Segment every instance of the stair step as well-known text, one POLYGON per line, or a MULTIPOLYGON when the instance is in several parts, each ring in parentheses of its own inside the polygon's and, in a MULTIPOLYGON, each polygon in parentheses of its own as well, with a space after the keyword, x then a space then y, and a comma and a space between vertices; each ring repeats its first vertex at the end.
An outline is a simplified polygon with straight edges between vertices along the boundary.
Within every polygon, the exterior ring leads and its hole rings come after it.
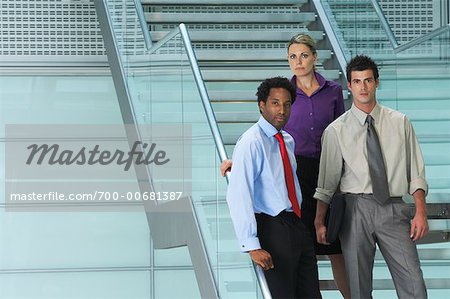
POLYGON ((431 144, 436 145, 445 144, 449 143, 450 135, 442 134, 444 135, 439 134, 435 134, 429 133, 431 134, 416 134, 418 138, 420 144, 431 144))
MULTIPOLYGON (((308 32, 308 28, 304 24, 298 23, 208 23, 201 23, 197 24, 193 23, 191 24, 185 24, 189 32, 194 31, 253 31, 258 32, 262 31, 271 32, 295 32, 297 33, 308 32)), ((180 23, 165 23, 161 24, 152 24, 149 26, 150 32, 165 31, 172 31, 178 27, 180 23)), ((287 43, 288 39, 281 42, 287 43)))
MULTIPOLYGON (((226 81, 230 82, 237 81, 255 81, 260 82, 268 78, 278 76, 283 76, 289 78, 293 75, 286 65, 286 68, 282 68, 260 69, 256 68, 252 69, 241 69, 237 68, 221 69, 203 69, 202 72, 205 81, 226 81)), ((330 80, 335 80, 339 78, 339 70, 320 70, 320 73, 326 78, 330 80)))
POLYGON ((415 131, 417 135, 431 135, 430 132, 434 135, 446 136, 450 136, 450 120, 438 120, 434 121, 424 120, 425 121, 419 120, 413 120, 411 121, 414 127, 415 131))
POLYGON ((444 164, 450 164, 450 142, 444 142, 442 143, 421 143, 421 147, 424 157, 425 163, 430 164, 435 164, 439 165, 444 164))
POLYGON ((450 202, 450 189, 440 189, 430 188, 426 197, 427 204, 428 203, 446 203, 450 202))
MULTIPOLYGON (((206 218, 211 226, 217 226, 217 222, 221 227, 221 233, 225 231, 231 232, 230 239, 234 239, 235 234, 233 229, 228 207, 225 198, 220 198, 218 201, 216 197, 211 197, 209 200, 207 196, 200 199, 202 200, 195 204, 197 209, 201 209, 202 213, 206 218), (224 226, 230 226, 230 229, 223 230, 224 226), (213 204, 205 204, 205 202, 210 202, 213 204)), ((430 219, 430 230, 439 231, 450 231, 450 219, 430 219)), ((424 256, 427 255, 430 260, 433 255, 433 252, 428 251, 427 254, 423 253, 424 256)), ((450 258, 450 247, 445 255, 445 256, 450 258)), ((215 232, 217 229, 211 229, 210 232, 215 232)), ((381 260, 383 258, 380 256, 376 256, 381 260)))
POLYGON ((408 50, 399 54, 395 55, 390 44, 385 41, 383 48, 386 53, 377 53, 378 50, 373 50, 376 48, 380 48, 380 44, 384 44, 382 42, 360 41, 355 41, 354 44, 347 42, 348 48, 358 48, 358 52, 365 53, 373 58, 382 68, 384 62, 389 62, 393 61, 393 57, 395 57, 395 63, 397 67, 402 66, 402 67, 411 62, 411 60, 420 60, 412 63, 414 65, 418 65, 425 64, 429 66, 435 66, 437 67, 442 66, 442 61, 449 60, 450 58, 450 53, 443 54, 440 46, 435 46, 434 49, 430 49, 434 46, 428 46, 426 50, 426 54, 422 53, 415 48, 413 48, 409 53, 408 50))
POLYGON ((354 10, 350 10, 346 16, 344 11, 334 14, 335 21, 341 26, 348 26, 349 22, 353 27, 355 23, 364 24, 366 29, 369 28, 373 28, 375 32, 381 27, 379 18, 374 12, 362 13, 357 13, 356 14, 354 10))
MULTIPOLYGON (((439 192, 442 193, 446 190, 450 189, 450 177, 432 177, 433 174, 431 174, 427 173, 427 182, 429 186, 429 188, 439 192)), ((450 195, 449 193, 447 202, 448 201, 450 200, 450 195)), ((445 169, 448 169, 448 165, 446 165, 445 169)), ((427 169, 429 168, 428 166, 427 169)))
POLYGON ((273 14, 269 13, 213 13, 215 14, 207 13, 195 13, 191 14, 179 13, 145 13, 146 21, 151 24, 160 23, 236 23, 268 23, 266 22, 275 23, 307 23, 315 21, 316 17, 315 13, 305 12, 300 13, 273 14))
POLYGON ((333 12, 334 11, 338 12, 340 9, 344 9, 350 7, 352 8, 352 12, 356 7, 360 8, 363 7, 368 8, 373 7, 370 3, 369 1, 365 1, 343 0, 332 0, 334 1, 329 1, 329 6, 333 8, 333 12))
MULTIPOLYGON (((250 4, 259 5, 263 4, 261 0, 141 0, 142 5, 175 5, 179 4, 184 5, 252 5, 250 4)), ((304 4, 308 2, 308 0, 270 0, 271 5, 287 5, 291 4, 295 5, 304 4)))
MULTIPOLYGON (((215 103, 216 102, 240 102, 238 103, 245 102, 252 102, 256 104, 256 89, 259 84, 251 82, 251 86, 246 90, 215 90, 212 88, 208 88, 208 92, 211 102, 215 103)), ((348 99, 348 92, 343 90, 343 95, 344 99, 348 99)))
POLYGON ((222 136, 223 142, 226 145, 234 145, 239 137, 249 128, 255 123, 220 123, 219 126, 220 131, 222 136))
MULTIPOLYGON (((450 152, 450 142, 446 143, 425 143, 421 142, 421 148, 423 153, 425 164, 426 166, 431 165, 450 165, 450 155, 447 154, 450 152)), ((233 153, 235 145, 233 144, 228 144, 224 146, 229 157, 231 157, 233 153)), ((427 173, 427 177, 429 177, 429 173, 427 173)), ((450 201, 450 197, 448 200, 450 201)))
MULTIPOLYGON (((427 109, 418 109, 414 110, 406 108, 404 109, 397 109, 399 111, 405 114, 408 118, 414 122, 415 121, 428 121, 432 123, 436 121, 446 121, 450 120, 450 109, 448 110, 427 109)), ((385 103, 384 103, 386 107, 391 107, 392 109, 396 109, 395 105, 389 105, 385 103)))
POLYGON ((216 116, 216 120, 220 123, 225 122, 255 122, 260 118, 260 114, 256 100, 251 102, 231 103, 213 103, 213 108, 216 116))
MULTIPOLYGON (((402 68, 408 61, 413 60, 421 60, 415 63, 417 65, 425 64, 431 66, 435 66, 437 67, 442 66, 442 60, 450 60, 450 54, 444 54, 437 52, 431 53, 427 53, 425 58, 424 54, 418 53, 411 53, 403 52, 401 55, 397 54, 396 62, 395 62, 398 68, 401 64, 402 68)), ((377 62, 381 62, 380 66, 385 61, 389 62, 392 61, 395 54, 389 50, 391 47, 390 45, 386 48, 390 51, 386 51, 389 53, 374 53, 373 49, 370 45, 367 47, 359 42, 358 45, 358 50, 369 55, 377 62)))
POLYGON ((372 27, 371 29, 359 28, 353 30, 346 27, 345 32, 345 43, 348 44, 354 42, 360 42, 361 36, 365 36, 369 37, 370 35, 370 42, 371 40, 375 40, 379 43, 377 44, 381 44, 385 43, 390 45, 385 32, 384 30, 380 28, 380 30, 374 30, 372 27), (363 34, 367 34, 368 35, 363 35, 363 34))
POLYGON ((252 85, 255 85, 255 88, 250 88, 247 90, 242 91, 228 90, 220 90, 218 91, 210 89, 208 93, 210 98, 211 102, 229 102, 233 101, 244 102, 253 102, 256 106, 256 95, 255 95, 258 84, 252 82, 252 85))
POLYGON ((443 80, 439 82, 449 82, 450 78, 450 69, 444 67, 432 69, 433 68, 425 68, 418 66, 419 67, 409 66, 411 67, 406 66, 402 66, 402 68, 399 68, 395 71, 387 73, 382 76, 380 74, 380 78, 383 82, 383 80, 417 80, 418 77, 425 80, 435 79, 438 80, 443 80))
MULTIPOLYGON (((227 100, 240 99, 244 100, 247 99, 252 100, 256 100, 255 94, 260 82, 229 82, 225 83, 219 82, 206 82, 206 86, 211 100, 218 101, 222 99, 227 100)), ((291 79, 291 76, 287 78, 291 79)))
MULTIPOLYGON (((246 42, 257 41, 272 42, 274 41, 287 43, 291 37, 299 33, 299 32, 308 34, 317 41, 323 40, 324 34, 322 31, 294 30, 290 29, 281 31, 253 30, 198 30, 194 29, 188 31, 192 42, 232 42, 230 41, 239 42, 246 42)), ((152 41, 158 41, 171 31, 151 31, 152 41)))
MULTIPOLYGON (((219 239, 218 238, 217 231, 220 231, 221 248, 220 251, 223 252, 231 252, 236 251, 237 247, 237 241, 235 241, 235 234, 232 222, 230 217, 226 213, 226 217, 220 218, 215 212, 213 217, 208 218, 208 226, 210 230, 210 233, 207 238, 213 242, 219 239)), ((423 239, 419 241, 420 244, 433 243, 437 242, 436 238, 442 238, 442 233, 446 233, 450 232, 450 220, 446 219, 441 219, 437 220, 428 220, 429 230, 429 234, 423 239)), ((385 260, 381 257, 376 261, 380 266, 385 265, 385 260)), ((446 240, 442 239, 441 242, 446 240)), ((387 272, 386 275, 390 275, 387 272)))
MULTIPOLYGON (((377 90, 377 99, 379 99, 381 103, 393 102, 397 102, 399 107, 404 107, 412 109, 420 109, 430 107, 437 109, 440 107, 446 109, 450 108, 450 87, 440 86, 437 84, 433 84, 433 91, 431 94, 430 90, 407 88, 402 87, 396 88, 384 88, 384 84, 389 81, 385 80, 382 86, 380 82, 380 86, 377 90)), ((418 86, 414 84, 415 80, 411 81, 402 81, 411 85, 409 86, 418 86)), ((424 79, 421 84, 426 84, 424 79)), ((443 85, 446 81, 442 80, 443 85)))
POLYGON ((239 111, 215 112, 216 118, 218 123, 253 123, 257 122, 260 116, 260 114, 255 105, 255 108, 253 112, 249 111, 239 111))
MULTIPOLYGON (((196 56, 199 61, 221 61, 281 61, 287 66, 287 54, 286 49, 241 49, 243 50, 235 49, 195 49, 196 56)), ((318 61, 320 65, 323 61, 331 58, 331 50, 318 50, 318 61)))
MULTIPOLYGON (((415 123, 414 127, 420 143, 430 143, 434 145, 439 147, 443 142, 447 145, 449 144, 450 135, 447 131, 447 134, 440 132, 443 131, 438 129, 436 130, 428 128, 429 124, 424 123, 424 128, 417 129, 418 125, 415 123), (423 133, 420 131, 426 131, 423 133), (434 134, 430 134, 431 131, 434 134)), ((224 123, 218 124, 225 144, 235 144, 237 138, 251 126, 255 122, 250 123, 224 123)), ((450 130, 450 125, 443 130, 450 130)), ((436 127, 443 126, 440 124, 436 124, 436 127)))

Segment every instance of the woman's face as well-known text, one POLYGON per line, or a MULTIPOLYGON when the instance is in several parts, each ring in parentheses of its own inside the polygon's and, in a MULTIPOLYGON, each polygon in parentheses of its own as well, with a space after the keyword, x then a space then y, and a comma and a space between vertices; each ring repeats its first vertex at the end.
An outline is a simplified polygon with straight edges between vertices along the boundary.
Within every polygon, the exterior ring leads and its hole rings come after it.
POLYGON ((317 61, 317 55, 312 53, 308 45, 301 44, 292 44, 288 50, 288 60, 290 68, 293 74, 297 76, 297 77, 309 75, 314 71, 314 66, 317 61))

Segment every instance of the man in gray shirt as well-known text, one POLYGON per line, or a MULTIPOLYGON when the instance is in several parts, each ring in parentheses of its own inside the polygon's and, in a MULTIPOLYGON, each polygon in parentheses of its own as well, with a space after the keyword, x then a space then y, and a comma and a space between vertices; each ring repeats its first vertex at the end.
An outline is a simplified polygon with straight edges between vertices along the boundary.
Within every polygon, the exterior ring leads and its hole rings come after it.
POLYGON ((427 295, 415 242, 427 234, 428 230, 425 196, 428 188, 425 178, 423 157, 411 123, 403 114, 379 105, 376 99, 376 89, 378 85, 378 68, 374 61, 366 56, 355 56, 347 66, 347 85, 353 96, 353 104, 350 110, 345 113, 328 126, 323 135, 318 184, 314 197, 318 199, 315 223, 318 243, 326 244, 326 229, 324 222, 327 207, 332 196, 339 187, 344 196, 346 203, 344 219, 340 233, 340 238, 348 273, 352 298, 371 298, 372 288, 372 274, 376 245, 377 243, 388 265, 399 298, 426 298, 427 295), (416 211, 413 219, 410 223, 409 207, 402 201, 402 196, 408 193, 413 195, 416 211))

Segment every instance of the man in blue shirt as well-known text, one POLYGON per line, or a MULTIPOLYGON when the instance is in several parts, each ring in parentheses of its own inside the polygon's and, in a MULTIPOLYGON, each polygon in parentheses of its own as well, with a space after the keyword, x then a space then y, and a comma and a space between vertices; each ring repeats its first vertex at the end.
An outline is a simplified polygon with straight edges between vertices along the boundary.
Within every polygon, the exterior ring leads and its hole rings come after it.
POLYGON ((274 298, 321 298, 318 281, 317 264, 312 237, 300 219, 301 193, 296 174, 296 162, 294 154, 294 140, 283 128, 289 118, 292 100, 295 96, 295 90, 287 78, 278 77, 267 79, 258 87, 257 95, 261 118, 241 136, 237 143, 232 157, 233 165, 227 192, 227 200, 241 251, 249 253, 253 261, 264 269, 269 288, 274 298))

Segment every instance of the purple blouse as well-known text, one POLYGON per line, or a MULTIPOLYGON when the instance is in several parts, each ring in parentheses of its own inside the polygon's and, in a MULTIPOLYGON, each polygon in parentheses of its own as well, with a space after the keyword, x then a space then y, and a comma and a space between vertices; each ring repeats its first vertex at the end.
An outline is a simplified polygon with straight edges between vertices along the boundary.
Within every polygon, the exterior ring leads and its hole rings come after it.
POLYGON ((292 77, 291 82, 296 89, 296 99, 292 106, 290 117, 284 129, 293 136, 295 143, 295 154, 298 155, 319 159, 321 151, 321 138, 324 131, 327 126, 343 113, 345 109, 343 99, 342 87, 333 81, 327 81, 320 73, 314 72, 319 85, 319 87, 309 98, 303 91, 296 87, 296 75, 292 77))

